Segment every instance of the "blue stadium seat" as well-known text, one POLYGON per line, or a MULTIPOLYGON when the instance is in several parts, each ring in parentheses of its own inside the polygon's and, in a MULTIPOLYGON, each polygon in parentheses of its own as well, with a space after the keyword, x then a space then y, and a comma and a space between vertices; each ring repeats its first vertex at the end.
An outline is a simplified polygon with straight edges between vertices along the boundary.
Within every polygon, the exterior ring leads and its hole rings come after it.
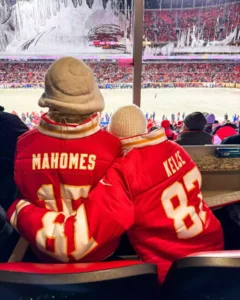
POLYGON ((222 251, 218 252, 212 252, 198 253, 179 260, 174 263, 171 268, 162 287, 161 294, 164 300, 174 299, 181 300, 236 300, 240 299, 240 251, 222 251))
POLYGON ((29 299, 35 300, 48 299, 107 299, 149 299, 157 299, 158 291, 158 283, 156 266, 136 261, 112 261, 108 262, 75 264, 45 264, 23 263, 4 263, 0 264, 0 300, 29 299))

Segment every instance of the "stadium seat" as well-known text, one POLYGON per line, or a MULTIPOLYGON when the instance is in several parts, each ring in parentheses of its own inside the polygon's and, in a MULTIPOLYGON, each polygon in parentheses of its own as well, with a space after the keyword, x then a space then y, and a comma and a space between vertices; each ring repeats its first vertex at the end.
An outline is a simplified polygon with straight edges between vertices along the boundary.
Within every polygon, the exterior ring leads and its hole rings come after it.
POLYGON ((198 253, 179 260, 174 263, 169 271, 165 281, 162 287, 162 291, 163 299, 167 300, 168 299, 200 300, 204 299, 213 300, 235 300, 239 299, 240 291, 240 251, 221 251, 219 252, 212 252, 198 253))
POLYGON ((6 263, 0 264, 0 300, 31 299, 80 299, 81 296, 85 299, 136 299, 148 299, 143 297, 148 296, 152 299, 157 299, 158 286, 157 271, 156 266, 136 261, 111 261, 107 262, 74 264, 45 264, 23 263, 6 263))

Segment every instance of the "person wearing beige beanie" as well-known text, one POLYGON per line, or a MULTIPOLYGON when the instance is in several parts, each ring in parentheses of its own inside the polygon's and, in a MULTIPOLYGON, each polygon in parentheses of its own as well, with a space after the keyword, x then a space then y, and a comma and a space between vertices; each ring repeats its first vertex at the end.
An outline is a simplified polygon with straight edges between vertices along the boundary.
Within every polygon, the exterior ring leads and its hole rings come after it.
MULTIPOLYGON (((64 57, 52 64, 46 74, 45 79, 45 90, 38 103, 40 107, 45 107, 49 108, 47 116, 52 120, 62 124, 67 123, 83 123, 88 118, 97 113, 102 111, 104 109, 105 105, 103 97, 95 81, 93 71, 82 61, 72 57, 64 57)), ((44 121, 40 123, 39 129, 44 133, 44 129, 47 128, 47 124, 44 121)), ((69 138, 66 135, 65 138, 69 138)))
MULTIPOLYGON (((115 229, 118 225, 119 233, 124 231, 125 225, 119 228, 119 224, 117 220, 122 211, 126 216, 126 211, 120 202, 113 205, 109 201, 104 208, 104 201, 99 204, 97 201, 87 203, 81 198, 87 198, 89 192, 99 182, 115 159, 120 156, 120 142, 118 138, 100 128, 98 121, 98 113, 104 109, 104 100, 98 88, 92 71, 84 62, 71 57, 66 57, 54 62, 47 72, 45 80, 45 90, 39 102, 40 107, 49 107, 48 113, 42 116, 39 126, 30 132, 21 136, 17 145, 15 161, 15 181, 22 197, 16 200, 8 212, 8 220, 34 248, 39 258, 45 260, 45 255, 63 262, 78 261, 92 250, 96 250, 101 241, 88 238, 88 233, 92 234, 86 219, 86 210, 92 205, 91 213, 96 212, 93 219, 96 228, 100 227, 99 223, 107 226, 110 237, 105 250, 95 251, 91 259, 96 261, 104 259, 114 252, 119 241, 109 228, 115 229), (36 208, 40 208, 40 213, 33 213, 36 208), (23 223, 21 223, 21 217, 26 211, 23 223), (118 210, 111 211, 111 207, 118 207, 118 210), (77 212, 78 221, 73 222, 77 212), (56 228, 62 232, 57 234, 56 228), (67 218, 65 225, 63 217, 67 218), (73 232, 69 230, 73 226, 73 232)), ((93 238, 97 238, 95 232, 93 238)), ((124 222, 129 222, 127 218, 124 222)))
POLYGON ((218 250, 223 250, 223 235, 221 225, 203 200, 201 192, 201 175, 196 165, 186 151, 176 143, 167 139, 164 127, 147 133, 146 119, 143 112, 136 105, 129 105, 118 109, 112 116, 109 126, 109 131, 120 138, 123 157, 116 160, 108 171, 100 184, 89 195, 88 200, 98 199, 111 201, 115 199, 121 202, 128 199, 134 203, 134 225, 128 229, 128 234, 131 243, 142 261, 158 265, 159 281, 163 281, 173 261, 197 251, 218 250))
POLYGON ((109 131, 114 135, 118 137, 124 137, 135 136, 140 134, 147 133, 147 123, 146 118, 142 112, 140 108, 135 105, 131 105, 127 106, 121 107, 112 115, 109 126, 109 131))
POLYGON ((104 108, 104 99, 95 81, 92 70, 82 61, 71 57, 64 57, 52 64, 45 77, 45 91, 39 101, 39 107, 47 107, 61 113, 77 115, 90 114, 97 112, 101 112, 104 108))

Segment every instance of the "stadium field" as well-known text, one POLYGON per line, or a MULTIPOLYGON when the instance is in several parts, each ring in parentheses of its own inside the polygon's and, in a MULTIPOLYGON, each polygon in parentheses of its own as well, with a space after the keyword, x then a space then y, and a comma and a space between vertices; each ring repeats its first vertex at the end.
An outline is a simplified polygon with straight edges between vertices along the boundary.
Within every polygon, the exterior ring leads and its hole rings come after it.
MULTIPOLYGON (((225 113, 227 112, 230 119, 234 113, 239 114, 240 112, 240 89, 220 88, 166 88, 164 89, 142 89, 142 102, 141 106, 144 112, 151 112, 155 111, 157 120, 161 120, 163 114, 169 118, 174 111, 175 115, 178 112, 189 114, 194 111, 198 111, 214 113, 219 120, 223 119, 225 113)), ((30 112, 35 111, 39 112, 41 109, 38 105, 38 100, 44 90, 38 89, 2 89, 0 92, 0 105, 5 107, 6 111, 11 112, 14 110, 19 114, 23 112, 30 112)), ((106 104, 105 112, 111 113, 120 106, 130 104, 132 103, 132 90, 126 89, 105 90, 102 90, 106 104)))

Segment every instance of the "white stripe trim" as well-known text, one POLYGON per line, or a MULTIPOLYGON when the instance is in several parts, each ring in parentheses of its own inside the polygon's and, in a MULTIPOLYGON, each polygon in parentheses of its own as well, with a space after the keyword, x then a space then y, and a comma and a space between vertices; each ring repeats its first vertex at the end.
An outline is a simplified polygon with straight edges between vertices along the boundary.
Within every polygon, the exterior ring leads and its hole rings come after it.
POLYGON ((18 219, 18 215, 23 208, 29 205, 30 205, 30 203, 24 200, 20 200, 17 205, 15 210, 10 219, 10 222, 13 228, 17 231, 18 231, 17 225, 18 219))
POLYGON ((19 214, 22 209, 27 206, 31 204, 25 200, 20 200, 22 201, 19 201, 16 207, 17 214, 19 214))
POLYGON ((99 119, 97 115, 93 118, 91 118, 88 122, 81 124, 67 124, 63 125, 58 123, 54 124, 50 123, 46 119, 50 120, 49 116, 45 115, 45 119, 42 118, 40 123, 38 127, 37 126, 38 131, 46 135, 58 138, 65 139, 70 139, 83 138, 94 134, 100 130, 101 129, 99 125, 99 119))
POLYGON ((121 140, 121 145, 123 150, 128 150, 128 151, 135 148, 140 148, 148 146, 156 145, 163 142, 167 140, 167 138, 165 134, 165 130, 162 128, 159 129, 146 134, 136 136, 121 140))
POLYGON ((18 231, 17 226, 17 214, 16 210, 15 210, 10 219, 10 223, 15 230, 18 231))

